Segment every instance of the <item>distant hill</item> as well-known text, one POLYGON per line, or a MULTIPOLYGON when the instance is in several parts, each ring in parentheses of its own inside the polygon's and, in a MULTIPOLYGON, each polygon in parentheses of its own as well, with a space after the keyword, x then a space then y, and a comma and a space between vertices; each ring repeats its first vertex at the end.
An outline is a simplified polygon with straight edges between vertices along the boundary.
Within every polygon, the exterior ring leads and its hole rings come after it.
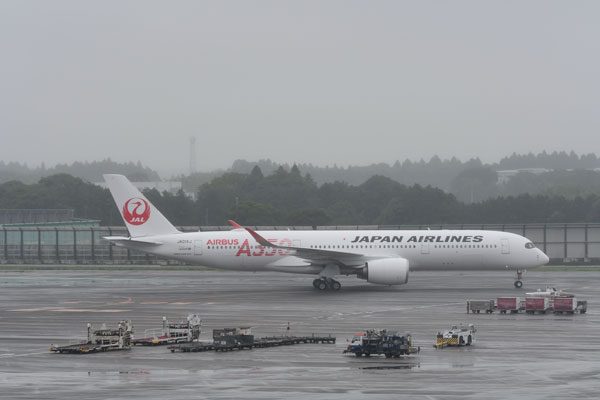
POLYGON ((43 163, 40 167, 30 168, 25 164, 13 162, 7 163, 0 161, 0 183, 16 180, 28 184, 38 182, 41 178, 58 174, 67 174, 89 182, 97 182, 102 181, 102 174, 109 173, 125 174, 131 181, 156 181, 160 180, 158 173, 148 167, 144 167, 139 161, 136 163, 131 162, 125 163, 114 162, 109 158, 101 161, 81 162, 75 162, 71 164, 58 164, 53 167, 47 169, 43 163))

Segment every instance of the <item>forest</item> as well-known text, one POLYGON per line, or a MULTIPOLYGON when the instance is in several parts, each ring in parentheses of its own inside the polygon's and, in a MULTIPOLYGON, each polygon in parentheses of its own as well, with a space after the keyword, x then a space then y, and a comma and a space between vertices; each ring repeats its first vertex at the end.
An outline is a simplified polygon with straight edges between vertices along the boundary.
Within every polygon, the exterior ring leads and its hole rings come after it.
MULTIPOLYGON (((302 174, 297 166, 292 166, 289 171, 281 166, 268 176, 256 165, 249 173, 228 172, 198 187, 196 201, 181 192, 174 194, 148 189, 145 194, 176 226, 225 225, 228 219, 234 219, 240 223, 250 225, 394 225, 409 224, 430 225, 456 223, 539 223, 600 222, 600 195, 593 193, 571 196, 551 194, 504 196, 469 204, 459 201, 455 195, 430 186, 402 184, 384 176, 376 175, 357 185, 339 181, 318 185, 309 174, 302 174)), ((28 184, 16 181, 0 183, 0 208, 14 209, 23 208, 64 208, 75 209, 75 217, 100 220, 102 225, 122 225, 121 219, 108 190, 67 174, 57 174, 40 179, 37 183, 28 184)))

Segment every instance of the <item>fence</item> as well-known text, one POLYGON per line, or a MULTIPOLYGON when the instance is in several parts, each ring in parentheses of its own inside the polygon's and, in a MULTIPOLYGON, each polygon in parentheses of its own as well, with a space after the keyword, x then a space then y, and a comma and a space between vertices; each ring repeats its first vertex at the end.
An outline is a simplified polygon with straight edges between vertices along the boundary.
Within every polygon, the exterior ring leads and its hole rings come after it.
MULTIPOLYGON (((0 263, 9 264, 154 264, 167 262, 154 256, 110 245, 103 236, 129 236, 124 227, 58 228, 0 228, 0 263)), ((527 237, 531 240, 550 257, 551 262, 578 262, 595 263, 600 261, 600 224, 531 224, 491 225, 486 225, 368 226, 346 226, 284 227, 260 226, 255 228, 261 230, 316 230, 397 229, 401 230, 412 229, 479 229, 505 231, 519 234, 527 237)), ((182 227, 181 231, 204 231, 229 230, 231 227, 182 227)))

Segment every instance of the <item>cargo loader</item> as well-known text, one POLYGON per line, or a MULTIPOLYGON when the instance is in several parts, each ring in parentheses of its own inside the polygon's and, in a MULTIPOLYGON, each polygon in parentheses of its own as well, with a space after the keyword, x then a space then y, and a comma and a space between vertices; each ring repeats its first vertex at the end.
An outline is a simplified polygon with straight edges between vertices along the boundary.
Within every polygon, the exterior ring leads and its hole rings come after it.
POLYGON ((131 321, 120 321, 115 329, 106 328, 104 324, 98 329, 94 329, 91 323, 87 323, 87 341, 82 342, 75 344, 60 346, 51 345, 50 351, 57 353, 82 354, 112 351, 127 350, 131 349, 131 339, 133 331, 133 327, 131 321))

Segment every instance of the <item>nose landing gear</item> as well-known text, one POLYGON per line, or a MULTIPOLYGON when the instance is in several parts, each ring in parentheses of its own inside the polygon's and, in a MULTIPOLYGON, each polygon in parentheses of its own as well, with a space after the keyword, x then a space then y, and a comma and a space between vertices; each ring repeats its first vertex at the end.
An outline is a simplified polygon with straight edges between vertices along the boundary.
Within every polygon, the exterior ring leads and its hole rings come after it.
POLYGON ((339 291, 341 288, 341 284, 337 281, 331 278, 318 278, 313 281, 313 287, 314 287, 319 290, 323 291, 329 289, 333 290, 334 291, 339 291))
POLYGON ((524 270, 518 269, 516 271, 516 279, 514 283, 515 288, 519 289, 522 288, 523 285, 522 278, 524 270))

